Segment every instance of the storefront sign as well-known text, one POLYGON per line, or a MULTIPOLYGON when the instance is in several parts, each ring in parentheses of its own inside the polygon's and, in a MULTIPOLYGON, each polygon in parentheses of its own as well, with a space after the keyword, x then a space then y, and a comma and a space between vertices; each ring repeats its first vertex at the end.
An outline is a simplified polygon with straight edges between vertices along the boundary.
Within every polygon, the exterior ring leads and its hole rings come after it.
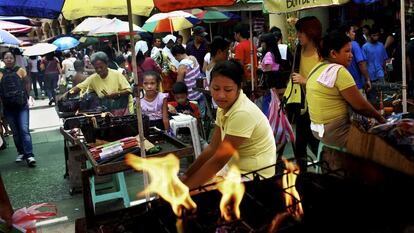
POLYGON ((343 4, 349 1, 350 0, 264 0, 263 3, 264 11, 270 13, 284 13, 311 8, 325 6, 338 5, 343 4))

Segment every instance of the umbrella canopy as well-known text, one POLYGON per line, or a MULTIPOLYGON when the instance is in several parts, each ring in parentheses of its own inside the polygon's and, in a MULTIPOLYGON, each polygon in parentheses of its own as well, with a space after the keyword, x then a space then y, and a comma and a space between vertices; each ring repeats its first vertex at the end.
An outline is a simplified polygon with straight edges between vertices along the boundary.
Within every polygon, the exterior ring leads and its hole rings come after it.
POLYGON ((160 33, 161 32, 170 32, 177 31, 189 28, 191 28, 200 21, 197 17, 187 12, 181 11, 173 11, 168 13, 161 13, 155 14, 148 19, 145 23, 142 28, 150 32, 160 33))
MULTIPOLYGON (((108 22, 97 27, 96 28, 89 31, 88 35, 101 34, 111 34, 124 35, 129 33, 129 26, 128 22, 123 21, 116 18, 114 18, 108 22)), ((145 31, 140 27, 134 24, 133 25, 133 30, 134 32, 145 31)))
POLYGON ((61 51, 73 48, 77 46, 80 42, 76 39, 72 37, 61 37, 57 39, 52 43, 52 44, 56 46, 58 51, 61 51))
POLYGON ((73 29, 72 33, 77 34, 86 34, 90 31, 102 25, 107 24, 111 22, 111 19, 100 17, 89 17, 84 20, 78 25, 73 29))
POLYGON ((303 4, 294 4, 297 2, 293 1, 289 1, 271 0, 263 0, 263 11, 267 13, 286 13, 295 11, 300 10, 312 8, 324 6, 330 6, 344 4, 350 0, 322 0, 306 1, 305 0, 303 4))
POLYGON ((87 36, 89 37, 81 37, 79 40, 79 42, 87 45, 91 45, 99 43, 99 39, 95 37, 91 37, 87 36))
POLYGON ((157 8, 158 9, 162 12, 170 12, 176 10, 188 9, 200 7, 204 7, 223 6, 229 6, 233 5, 236 0, 190 0, 192 1, 186 0, 154 0, 154 3, 157 8))
POLYGON ((53 52, 57 49, 57 46, 53 44, 45 43, 39 43, 29 47, 23 48, 24 50, 23 55, 28 56, 33 56, 42 55, 53 52))
POLYGON ((241 19, 242 18, 238 15, 230 12, 221 12, 224 14, 228 17, 229 17, 229 20, 232 21, 240 21, 241 19))
MULTIPOLYGON (((56 19, 62 13, 65 19, 70 20, 88 16, 99 16, 111 14, 112 15, 128 15, 127 6, 127 1, 101 0, 52 0, 43 1, 35 0, 0 0, 0 15, 5 16, 13 16, 20 15, 32 17, 47 18, 56 19)), ((153 0, 138 0, 134 1, 131 1, 132 7, 132 13, 138 15, 149 16, 154 6, 153 0)))
POLYGON ((205 10, 193 15, 195 15, 198 18, 203 22, 206 23, 210 23, 225 22, 229 20, 231 18, 222 12, 213 10, 205 10))
POLYGON ((30 26, 17 23, 6 21, 0 20, 0 29, 6 30, 7 31, 11 33, 29 33, 32 29, 32 27, 30 26))
POLYGON ((22 16, 0 16, 0 20, 5 21, 17 23, 27 25, 32 25, 31 20, 32 19, 22 16))
POLYGON ((15 36, 8 32, 4 30, 0 29, 0 44, 3 46, 19 46, 21 42, 20 40, 15 37, 15 36))

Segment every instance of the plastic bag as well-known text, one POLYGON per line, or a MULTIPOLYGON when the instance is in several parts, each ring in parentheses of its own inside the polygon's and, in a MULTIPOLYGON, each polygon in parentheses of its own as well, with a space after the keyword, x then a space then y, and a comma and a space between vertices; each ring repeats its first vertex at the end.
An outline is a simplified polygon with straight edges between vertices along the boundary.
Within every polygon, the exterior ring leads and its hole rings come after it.
POLYGON ((26 233, 36 233, 36 220, 40 220, 49 218, 57 215, 57 209, 55 205, 44 203, 40 204, 36 204, 31 206, 27 208, 26 207, 19 209, 15 211, 12 218, 13 220, 13 225, 19 226, 18 227, 26 230, 26 233), (44 211, 44 212, 37 210, 40 208, 48 208, 52 211, 44 211))

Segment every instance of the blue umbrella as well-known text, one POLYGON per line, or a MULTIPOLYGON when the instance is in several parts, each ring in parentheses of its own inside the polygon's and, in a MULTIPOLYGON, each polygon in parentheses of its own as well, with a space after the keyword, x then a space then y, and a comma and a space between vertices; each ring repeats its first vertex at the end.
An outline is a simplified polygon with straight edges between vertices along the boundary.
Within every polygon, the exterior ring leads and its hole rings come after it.
POLYGON ((4 30, 0 29, 0 44, 10 46, 19 46, 21 42, 21 41, 14 36, 8 32, 4 30))
POLYGON ((61 37, 57 39, 52 43, 58 47, 57 50, 61 51, 65 50, 70 49, 77 46, 80 42, 76 39, 72 37, 61 37))

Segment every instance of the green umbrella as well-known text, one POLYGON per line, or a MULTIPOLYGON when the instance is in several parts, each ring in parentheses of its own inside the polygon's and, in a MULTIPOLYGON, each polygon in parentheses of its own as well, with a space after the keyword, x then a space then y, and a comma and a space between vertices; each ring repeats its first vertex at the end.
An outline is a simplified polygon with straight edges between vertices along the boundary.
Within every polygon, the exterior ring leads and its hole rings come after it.
POLYGON ((196 8, 197 9, 193 9, 186 11, 192 14, 202 21, 203 23, 207 23, 209 24, 210 34, 210 38, 212 41, 212 36, 211 23, 225 22, 231 19, 230 18, 230 17, 222 12, 214 10, 203 10, 196 8))
POLYGON ((81 37, 79 40, 79 42, 87 45, 91 45, 99 43, 99 39, 95 37, 81 37))
POLYGON ((229 20, 230 18, 225 14, 219 11, 209 10, 205 10, 197 14, 195 14, 195 16, 205 23, 210 23, 225 22, 229 20))

